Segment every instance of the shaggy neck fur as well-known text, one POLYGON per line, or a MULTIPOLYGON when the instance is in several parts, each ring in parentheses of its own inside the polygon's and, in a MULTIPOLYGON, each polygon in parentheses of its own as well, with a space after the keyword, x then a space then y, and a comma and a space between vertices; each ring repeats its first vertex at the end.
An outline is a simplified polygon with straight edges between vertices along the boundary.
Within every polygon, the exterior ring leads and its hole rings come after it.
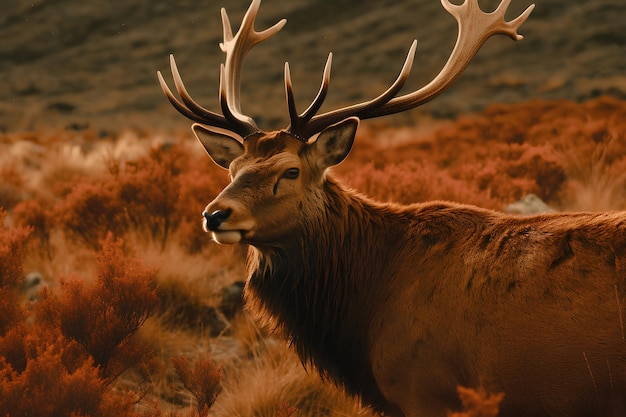
POLYGON ((387 254, 396 252, 390 248, 399 244, 400 237, 396 235, 393 243, 383 221, 394 212, 393 206, 376 203, 343 188, 331 179, 327 178, 320 212, 306 218, 299 234, 279 247, 252 247, 249 253, 248 264, 249 278, 246 288, 247 307, 262 321, 284 332, 304 362, 315 366, 323 377, 328 377, 344 387, 353 395, 360 394, 363 400, 375 407, 383 402, 383 398, 374 380, 370 366, 368 332, 375 304, 387 287, 381 279, 385 265, 389 265, 387 254))

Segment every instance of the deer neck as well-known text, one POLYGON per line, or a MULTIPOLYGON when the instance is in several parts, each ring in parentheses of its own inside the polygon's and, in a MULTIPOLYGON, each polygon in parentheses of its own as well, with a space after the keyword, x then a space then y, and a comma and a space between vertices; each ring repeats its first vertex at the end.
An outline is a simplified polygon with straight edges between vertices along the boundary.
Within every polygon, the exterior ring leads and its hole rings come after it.
POLYGON ((385 290, 385 265, 390 265, 385 255, 393 252, 388 249, 397 244, 397 236, 387 230, 390 206, 377 203, 345 189, 337 181, 327 178, 319 212, 307 215, 297 236, 279 247, 251 247, 248 262, 249 279, 245 289, 248 308, 262 321, 284 332, 304 362, 313 365, 325 376, 334 380, 353 393, 365 393, 370 403, 375 404, 382 399, 371 373, 367 332, 377 299, 385 290))

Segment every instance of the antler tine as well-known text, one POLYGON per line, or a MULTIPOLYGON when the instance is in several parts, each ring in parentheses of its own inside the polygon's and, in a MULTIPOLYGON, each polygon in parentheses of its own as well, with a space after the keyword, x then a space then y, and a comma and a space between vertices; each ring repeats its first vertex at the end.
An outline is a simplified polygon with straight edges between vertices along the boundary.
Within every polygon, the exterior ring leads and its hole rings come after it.
POLYGON ((220 45, 221 49, 226 54, 225 67, 222 71, 220 94, 221 105, 226 117, 236 124, 242 126, 249 134, 259 130, 252 118, 243 114, 241 110, 240 97, 241 74, 245 56, 255 45, 269 38, 282 29, 287 20, 283 19, 273 26, 261 32, 256 32, 253 28, 261 0, 253 0, 243 19, 238 32, 234 35, 225 9, 221 8, 224 37, 224 41, 220 45))
POLYGON ((332 64, 332 53, 330 53, 327 59, 325 66, 321 86, 316 96, 310 105, 302 114, 298 115, 295 104, 293 89, 289 68, 289 64, 285 62, 285 83, 286 95, 289 109, 290 119, 290 124, 286 131, 297 135, 298 133, 320 109, 326 97, 330 81, 331 68, 332 64))
POLYGON ((503 0, 496 10, 490 13, 483 13, 476 0, 467 0, 461 5, 455 5, 446 0, 441 0, 442 4, 447 11, 454 16, 458 24, 458 34, 455 46, 443 69, 431 82, 417 91, 392 100, 383 108, 378 109, 369 116, 373 117, 400 112, 419 106, 439 95, 452 84, 461 74, 487 39, 496 34, 506 34, 514 40, 519 40, 523 37, 517 33, 517 29, 527 18, 534 8, 534 4, 529 6, 523 13, 511 22, 506 22, 503 17, 511 0, 503 0))
POLYGON ((307 123, 317 112, 321 107, 326 97, 329 86, 330 80, 333 53, 329 53, 325 66, 321 85, 317 95, 309 107, 305 110, 301 116, 304 122, 307 123))
MULTIPOLYGON (((525 9, 523 13, 516 18, 509 22, 504 22, 507 27, 508 27, 508 31, 501 32, 504 34, 507 34, 514 40, 518 41, 524 39, 523 35, 518 34, 517 31, 522 24, 526 21, 534 9, 535 5, 531 4, 530 6, 525 9)), ((507 8, 511 0, 502 0, 501 4, 499 5, 497 9, 494 13, 500 13, 503 18, 507 8)))
MULTIPOLYGON (((157 76, 161 87, 169 102, 182 114, 193 121, 223 128, 229 128, 230 126, 229 122, 222 116, 198 106, 187 93, 181 79, 179 87, 176 78, 180 78, 179 73, 173 71, 175 80, 175 82, 180 95, 181 87, 182 85, 182 90, 187 97, 183 97, 183 101, 187 102, 188 100, 198 107, 192 110, 178 100, 171 91, 164 79, 160 71, 157 71, 157 76)), ((176 68, 173 62, 173 56, 170 57, 173 64, 173 68, 176 68)))
POLYGON ((313 117, 301 133, 304 138, 320 131, 325 127, 350 116, 357 116, 363 118, 367 118, 366 113, 383 105, 395 97, 407 81, 411 71, 418 42, 414 40, 410 48, 402 68, 398 76, 392 85, 383 93, 374 99, 369 101, 336 110, 320 115, 313 117))
POLYGON ((160 71, 157 72, 159 82, 164 93, 172 105, 185 116, 194 121, 232 131, 244 137, 259 130, 256 124, 252 118, 243 114, 241 110, 240 97, 241 74, 245 55, 257 44, 269 38, 282 29, 287 20, 283 19, 273 26, 261 32, 254 31, 254 22, 260 6, 261 0, 253 0, 244 17, 238 32, 234 35, 225 9, 221 9, 223 28, 223 41, 219 46, 226 55, 225 64, 221 64, 219 97, 223 116, 202 107, 192 99, 186 89, 178 71, 173 55, 170 56, 170 64, 175 86, 182 102, 174 95, 165 81, 160 71))
POLYGON ((190 111, 199 116, 205 121, 203 122, 214 126, 223 127, 229 127, 230 125, 227 119, 223 116, 204 108, 194 101, 187 91, 179 72, 173 54, 170 54, 170 64, 175 86, 179 95, 183 102, 190 111))
POLYGON ((291 80, 289 63, 285 61, 284 72, 284 76, 286 96, 288 107, 289 114, 290 118, 290 124, 286 131, 291 131, 299 128, 300 124, 300 118, 297 112, 293 90, 292 80, 291 80))
POLYGON ((444 91, 457 79, 486 40, 496 34, 506 34, 516 41, 524 38, 516 32, 534 9, 534 5, 529 6, 523 13, 512 21, 506 22, 503 17, 511 0, 502 0, 497 9, 490 13, 483 12, 478 5, 478 0, 466 0, 462 5, 455 5, 446 0, 440 0, 443 6, 457 21, 459 30, 457 39, 454 49, 440 73, 427 85, 416 91, 399 97, 389 98, 392 88, 373 100, 336 110, 313 117, 303 130, 308 136, 320 131, 325 127, 330 125, 350 116, 356 116, 362 119, 372 118, 404 111, 417 107, 429 101, 444 91))
POLYGON ((219 100, 222 111, 226 119, 232 121, 234 125, 242 129, 242 133, 239 134, 243 137, 248 135, 257 131, 256 125, 253 120, 252 123, 247 123, 239 122, 238 115, 233 114, 233 112, 229 106, 228 96, 228 92, 224 81, 226 78, 225 71, 225 65, 220 63, 220 79, 219 100))

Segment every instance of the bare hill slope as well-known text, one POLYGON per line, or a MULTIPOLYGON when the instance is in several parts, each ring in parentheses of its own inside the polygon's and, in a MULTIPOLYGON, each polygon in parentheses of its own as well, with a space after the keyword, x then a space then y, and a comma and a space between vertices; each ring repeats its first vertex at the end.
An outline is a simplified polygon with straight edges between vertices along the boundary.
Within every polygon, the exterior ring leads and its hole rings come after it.
MULTIPOLYGON (((235 27, 248 5, 248 0, 159 2, 148 0, 121 2, 72 0, 16 2, 4 6, 0 21, 0 131, 28 130, 43 126, 113 130, 127 126, 169 128, 186 126, 185 120, 173 110, 162 95, 154 73, 161 69, 169 79, 168 54, 174 53, 190 93, 206 106, 217 110, 218 67, 224 56, 217 46, 222 36, 219 7, 226 6, 235 27)), ((290 61, 297 99, 305 106, 316 92, 328 51, 334 51, 333 76, 326 108, 366 99, 382 92, 397 75, 412 40, 418 38, 418 51, 409 87, 418 87, 434 77, 452 49, 456 35, 456 24, 436 0, 294 0, 288 1, 264 0, 256 28, 271 25, 285 16, 289 23, 279 34, 250 54, 244 76, 244 110, 256 117, 264 128, 284 127, 287 112, 284 102, 282 71, 284 61, 290 61)), ((460 113, 477 111, 494 102, 512 103, 532 99, 569 99, 578 101, 602 94, 626 98, 626 3, 622 0, 541 0, 520 32, 526 37, 518 44, 503 36, 489 41, 459 81, 448 92, 418 111, 441 117, 451 117, 460 113)), ((531 0, 513 0, 508 17, 513 17, 530 4, 531 0)), ((484 10, 494 9, 496 0, 481 1, 484 10)))

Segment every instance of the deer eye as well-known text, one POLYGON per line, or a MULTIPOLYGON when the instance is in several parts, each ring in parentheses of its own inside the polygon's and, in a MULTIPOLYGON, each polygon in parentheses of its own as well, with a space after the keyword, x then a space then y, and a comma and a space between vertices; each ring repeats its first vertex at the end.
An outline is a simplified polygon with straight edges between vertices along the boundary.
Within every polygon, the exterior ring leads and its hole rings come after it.
POLYGON ((290 179, 294 179, 298 178, 299 174, 299 169, 297 168, 289 168, 291 169, 287 169, 283 175, 283 178, 290 179))

